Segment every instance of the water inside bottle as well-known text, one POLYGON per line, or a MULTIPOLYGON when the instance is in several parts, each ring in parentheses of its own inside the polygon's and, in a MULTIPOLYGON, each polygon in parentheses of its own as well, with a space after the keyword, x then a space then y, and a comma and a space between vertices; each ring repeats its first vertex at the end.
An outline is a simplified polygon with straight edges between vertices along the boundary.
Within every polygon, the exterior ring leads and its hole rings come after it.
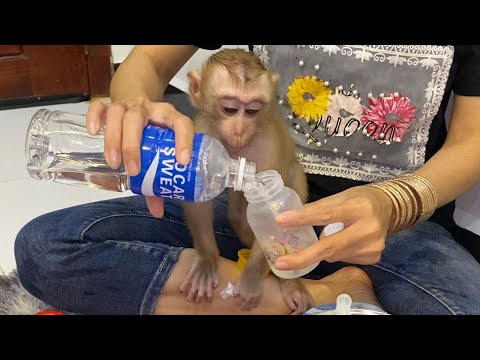
POLYGON ((27 170, 32 178, 42 180, 71 185, 94 188, 113 191, 124 191, 129 189, 129 184, 128 177, 123 169, 114 170, 108 166, 104 158, 103 149, 97 152, 94 145, 90 147, 91 152, 79 151, 75 151, 75 145, 81 147, 85 147, 85 138, 78 141, 69 141, 69 146, 62 146, 62 137, 66 132, 58 133, 51 132, 46 135, 40 134, 30 133, 26 146, 27 170))

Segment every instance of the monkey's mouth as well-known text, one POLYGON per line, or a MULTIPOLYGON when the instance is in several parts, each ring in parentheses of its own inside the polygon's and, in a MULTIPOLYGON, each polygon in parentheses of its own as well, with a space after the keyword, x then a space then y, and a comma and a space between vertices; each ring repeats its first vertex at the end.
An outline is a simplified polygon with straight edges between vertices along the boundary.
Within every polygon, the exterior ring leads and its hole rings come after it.
POLYGON ((235 136, 233 136, 225 140, 229 148, 234 151, 239 151, 243 149, 245 147, 246 143, 246 139, 243 137, 235 136))

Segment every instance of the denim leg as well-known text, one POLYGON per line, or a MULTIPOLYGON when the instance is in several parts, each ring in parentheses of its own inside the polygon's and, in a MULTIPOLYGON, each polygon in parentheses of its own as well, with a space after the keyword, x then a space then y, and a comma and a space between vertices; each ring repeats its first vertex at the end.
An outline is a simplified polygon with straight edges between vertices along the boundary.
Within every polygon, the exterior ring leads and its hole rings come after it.
MULTIPOLYGON (((86 314, 149 314, 153 312, 156 301, 174 266, 183 247, 192 247, 190 232, 184 222, 181 202, 165 201, 165 216, 161 219, 153 218, 148 211, 144 197, 138 196, 130 197, 92 203, 64 209, 40 216, 23 227, 17 236, 15 244, 15 253, 19 278, 25 288, 35 296, 49 304, 63 310, 86 314)), ((242 246, 228 224, 226 196, 222 194, 215 201, 215 229, 222 256, 235 260, 237 252, 242 246)))
MULTIPOLYGON (((449 314, 480 314, 480 264, 460 245, 453 238, 448 231, 436 223, 424 222, 411 229, 394 234, 388 237, 386 247, 378 264, 371 266, 362 266, 372 279, 377 297, 386 310, 392 314, 430 314, 434 315, 449 314)), ((322 277, 348 264, 342 263, 329 264, 323 261, 309 276, 316 278, 322 277)))

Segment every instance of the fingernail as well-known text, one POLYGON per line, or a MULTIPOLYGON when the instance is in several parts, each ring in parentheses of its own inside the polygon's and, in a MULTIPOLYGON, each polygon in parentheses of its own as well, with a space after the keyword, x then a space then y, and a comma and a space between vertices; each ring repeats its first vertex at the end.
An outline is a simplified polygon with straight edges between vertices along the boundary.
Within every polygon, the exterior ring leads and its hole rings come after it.
POLYGON ((110 158, 111 162, 117 166, 119 163, 119 152, 117 150, 113 149, 110 152, 110 158))
POLYGON ((129 175, 134 175, 138 174, 139 169, 137 163, 133 160, 129 160, 127 164, 127 171, 129 175))
POLYGON ((180 157, 180 162, 185 165, 189 164, 190 163, 190 159, 191 155, 190 156, 190 151, 186 149, 185 149, 181 152, 180 157))
POLYGON ((289 268, 288 263, 284 261, 279 261, 275 262, 275 267, 279 270, 288 270, 289 268))
POLYGON ((95 125, 93 123, 89 123, 87 126, 87 129, 88 133, 93 134, 95 133, 95 125))

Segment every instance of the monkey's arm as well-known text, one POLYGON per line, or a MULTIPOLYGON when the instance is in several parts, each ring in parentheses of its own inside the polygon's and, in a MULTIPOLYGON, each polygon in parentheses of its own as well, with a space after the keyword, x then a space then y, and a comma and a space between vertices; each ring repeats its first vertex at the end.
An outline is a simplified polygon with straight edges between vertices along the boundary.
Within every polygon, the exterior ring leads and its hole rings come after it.
POLYGON ((145 45, 143 46, 135 46, 131 52, 119 67, 112 78, 110 89, 110 96, 113 102, 120 100, 139 98, 147 98, 152 101, 161 101, 165 90, 170 81, 185 63, 194 55, 198 48, 192 45, 145 45))
POLYGON ((218 273, 217 264, 219 252, 215 239, 213 228, 213 202, 206 202, 204 203, 184 203, 185 218, 192 236, 194 247, 197 251, 198 255, 191 268, 185 280, 180 287, 181 292, 188 291, 187 300, 191 301, 200 302, 205 294, 209 302, 213 297, 212 289, 218 286, 218 273))

